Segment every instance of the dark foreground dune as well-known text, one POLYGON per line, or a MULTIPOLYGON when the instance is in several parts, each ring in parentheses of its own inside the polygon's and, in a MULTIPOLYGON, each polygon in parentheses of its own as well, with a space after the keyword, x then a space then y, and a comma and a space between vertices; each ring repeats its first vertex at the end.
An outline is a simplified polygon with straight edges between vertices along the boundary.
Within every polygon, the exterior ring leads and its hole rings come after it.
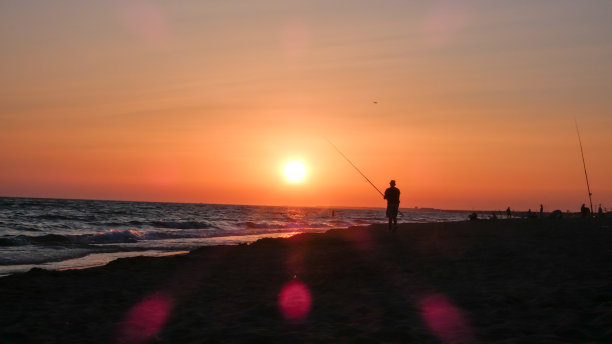
POLYGON ((59 272, 37 270, 0 279, 0 343, 234 343, 261 342, 277 343, 330 342, 442 343, 612 343, 612 232, 609 219, 537 220, 533 219, 402 225, 396 234, 388 233, 383 226, 334 230, 324 234, 306 234, 287 239, 264 239, 250 245, 205 247, 185 256, 121 259, 103 267, 59 272))

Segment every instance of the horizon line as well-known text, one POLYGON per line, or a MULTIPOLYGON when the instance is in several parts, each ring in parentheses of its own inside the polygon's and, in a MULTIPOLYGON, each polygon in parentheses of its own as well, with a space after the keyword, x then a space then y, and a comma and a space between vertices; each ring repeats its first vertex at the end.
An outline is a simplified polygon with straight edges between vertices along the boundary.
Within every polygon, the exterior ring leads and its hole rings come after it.
MULTIPOLYGON (((124 200, 114 199, 77 198, 48 197, 12 196, 8 196, 0 195, 0 198, 38 199, 51 200, 62 200, 85 201, 116 202, 157 203, 180 204, 193 204, 218 205, 241 206, 264 207, 311 208, 324 209, 356 209, 383 210, 387 207, 359 206, 337 205, 339 206, 325 205, 306 206, 300 205, 280 205, 258 204, 221 203, 193 202, 167 201, 124 200)), ((502 213, 506 211, 502 209, 446 209, 431 207, 425 207, 415 206, 413 207, 400 207, 399 210, 410 211, 433 211, 456 212, 498 212, 502 213)), ((517 213, 527 212, 530 210, 512 210, 512 212, 517 213)), ((549 211, 543 213, 549 213, 549 211)))

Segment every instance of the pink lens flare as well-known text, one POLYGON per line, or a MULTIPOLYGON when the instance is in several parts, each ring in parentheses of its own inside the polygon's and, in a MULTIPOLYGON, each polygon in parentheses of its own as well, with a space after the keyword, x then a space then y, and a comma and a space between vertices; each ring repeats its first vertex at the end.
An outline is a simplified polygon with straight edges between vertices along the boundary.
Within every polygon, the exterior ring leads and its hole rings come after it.
POLYGON ((279 307, 287 320, 292 321, 299 321, 304 319, 308 314, 311 308, 312 300, 310 292, 307 286, 303 283, 299 281, 292 281, 285 285, 279 294, 278 301, 279 307))
POLYGON ((466 24, 468 17, 467 4, 454 1, 442 1, 437 4, 425 18, 423 25, 422 31, 425 44, 432 48, 441 47, 453 39, 461 30, 466 24))
POLYGON ((117 336, 117 343, 124 343, 135 344, 144 343, 160 332, 165 324, 170 313, 172 303, 169 297, 162 293, 154 293, 144 299, 130 310, 121 323, 117 336))
POLYGON ((169 40, 169 32, 167 18, 159 5, 147 0, 134 0, 119 2, 119 15, 126 26, 135 36, 142 39, 146 42, 153 46, 160 48, 165 46, 169 40))
POLYGON ((470 326, 460 310, 455 306, 443 295, 433 294, 422 298, 419 302, 419 306, 424 320, 435 336, 444 343, 452 344, 459 343, 471 343, 475 342, 470 326))

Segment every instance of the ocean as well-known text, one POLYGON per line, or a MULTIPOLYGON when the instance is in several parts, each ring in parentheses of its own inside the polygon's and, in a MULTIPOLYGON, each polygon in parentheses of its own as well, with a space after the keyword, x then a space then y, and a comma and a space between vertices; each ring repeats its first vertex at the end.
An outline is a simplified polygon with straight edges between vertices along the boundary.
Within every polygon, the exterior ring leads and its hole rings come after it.
MULTIPOLYGON (((143 255, 156 256, 184 253, 202 246, 213 245, 233 245, 252 242, 264 237, 285 237, 304 232, 323 232, 333 228, 346 228, 352 226, 386 222, 384 209, 357 209, 201 204, 86 200, 18 198, 0 198, 0 277, 26 271, 36 267, 54 270, 84 268, 103 265, 117 258, 143 255)), ((398 222, 433 222, 466 220, 466 213, 435 210, 402 210, 398 222)))

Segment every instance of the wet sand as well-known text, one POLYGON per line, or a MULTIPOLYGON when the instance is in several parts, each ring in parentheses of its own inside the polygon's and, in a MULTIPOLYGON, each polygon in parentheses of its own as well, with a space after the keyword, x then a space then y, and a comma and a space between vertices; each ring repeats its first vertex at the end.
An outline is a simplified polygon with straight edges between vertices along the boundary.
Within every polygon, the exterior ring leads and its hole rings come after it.
POLYGON ((82 270, 58 271, 33 270, 27 273, 0 278, 0 343, 240 343, 257 342, 280 343, 328 342, 441 343, 612 343, 612 218, 554 220, 505 220, 428 224, 402 224, 396 233, 390 233, 381 225, 333 230, 323 234, 302 234, 286 239, 262 239, 250 245, 204 247, 184 256, 127 258, 117 260, 105 266, 82 270))

